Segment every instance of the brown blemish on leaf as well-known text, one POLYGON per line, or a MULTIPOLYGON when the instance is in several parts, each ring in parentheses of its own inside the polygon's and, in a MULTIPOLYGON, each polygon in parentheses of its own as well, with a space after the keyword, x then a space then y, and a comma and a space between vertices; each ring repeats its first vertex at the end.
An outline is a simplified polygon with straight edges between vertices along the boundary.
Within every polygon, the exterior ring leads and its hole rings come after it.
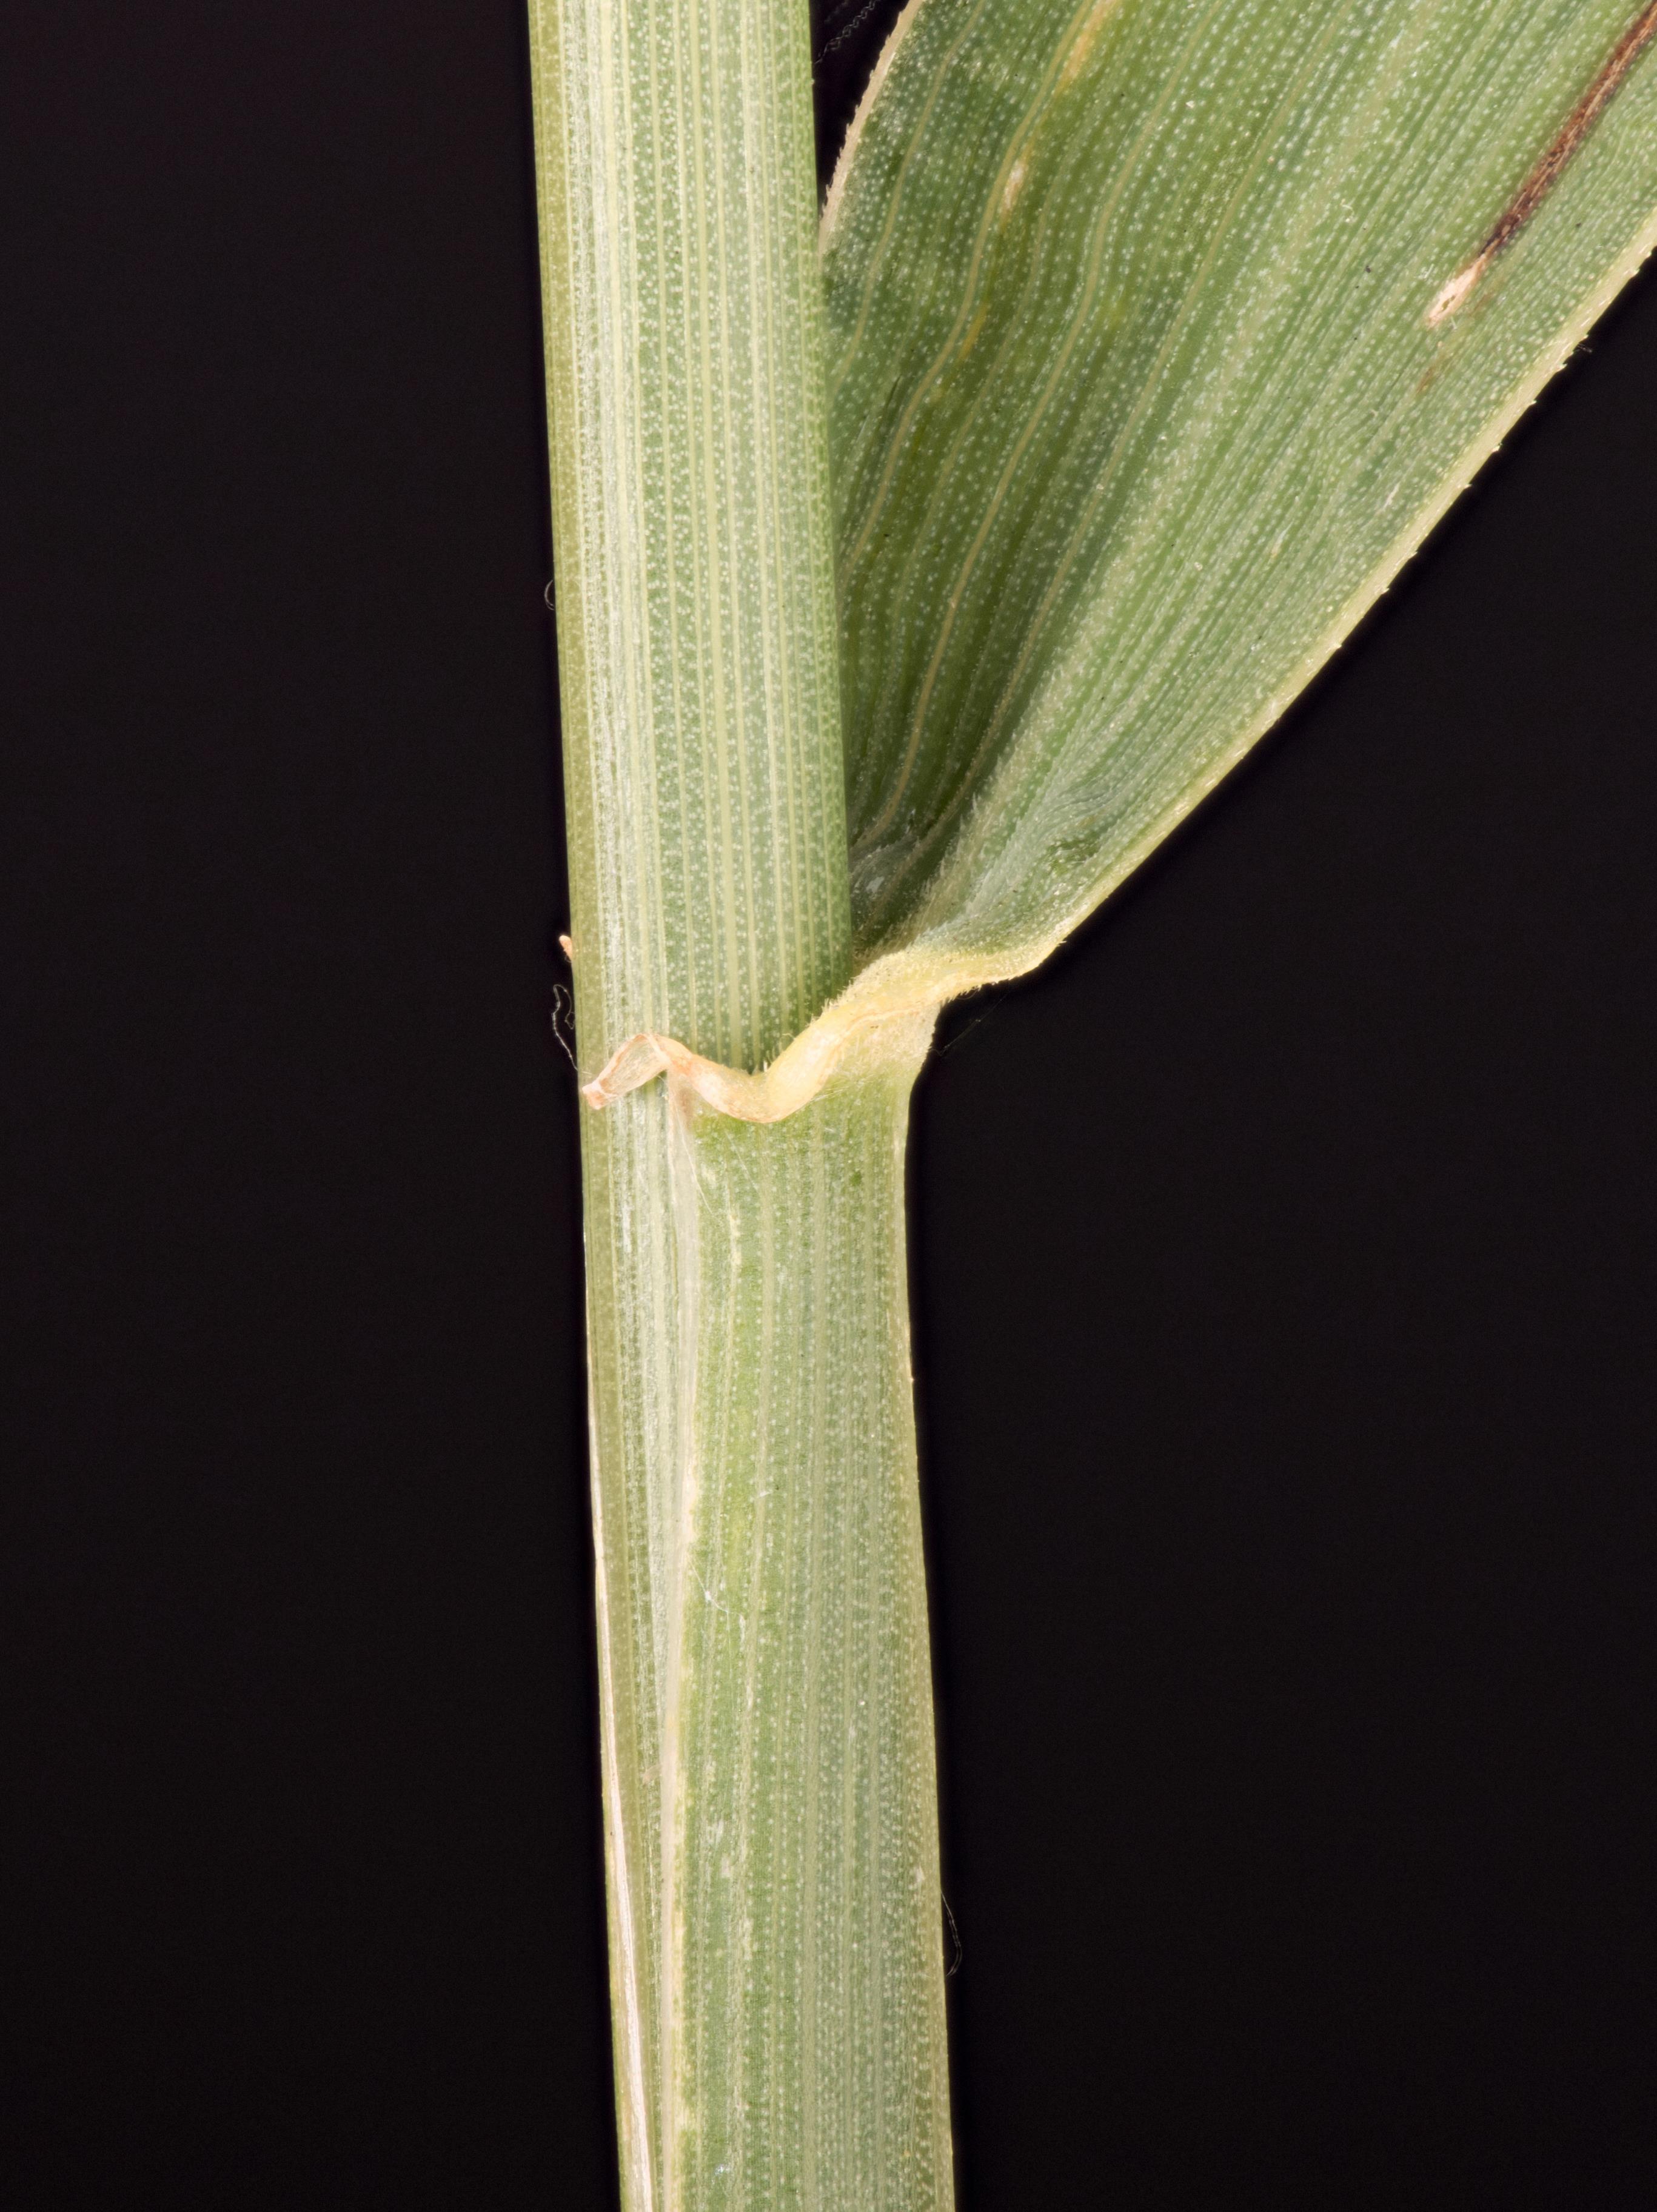
POLYGON ((1060 89, 1074 82, 1086 67, 1097 45, 1105 20, 1117 3, 1117 0, 1096 0, 1095 4, 1070 51, 1064 64, 1059 81, 1060 89))
POLYGON ((1648 42, 1657 31, 1657 0, 1650 0, 1613 49, 1472 260, 1443 287, 1424 316, 1429 327, 1442 324, 1464 304, 1490 266, 1533 216, 1588 135, 1648 42))

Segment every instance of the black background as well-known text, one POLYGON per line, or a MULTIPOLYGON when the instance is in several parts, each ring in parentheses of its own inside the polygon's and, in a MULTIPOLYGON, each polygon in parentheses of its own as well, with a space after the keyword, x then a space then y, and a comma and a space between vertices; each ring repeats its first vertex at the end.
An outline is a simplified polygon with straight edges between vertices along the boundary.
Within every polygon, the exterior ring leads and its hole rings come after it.
MULTIPOLYGON (((4 32, 5 552, 0 878, 4 1862, 0 1878, 0 2194, 8 2206, 604 2208, 613 2203, 583 1447, 574 1086, 549 1031, 562 908, 525 31, 515 3, 13 0, 4 32)), ((1657 592, 1657 283, 1638 284, 1385 608, 1248 767, 1040 980, 956 1012, 920 1093, 914 1174, 917 1323, 944 1732, 946 1880, 963 1943, 952 1996, 963 2196, 968 2208, 1608 2207, 1657 2203, 1657 1915, 1648 1784, 1657 1671, 1656 1079, 1657 728, 1648 680, 1657 592)), ((839 0, 819 20, 826 139, 836 140, 890 7, 839 0)))

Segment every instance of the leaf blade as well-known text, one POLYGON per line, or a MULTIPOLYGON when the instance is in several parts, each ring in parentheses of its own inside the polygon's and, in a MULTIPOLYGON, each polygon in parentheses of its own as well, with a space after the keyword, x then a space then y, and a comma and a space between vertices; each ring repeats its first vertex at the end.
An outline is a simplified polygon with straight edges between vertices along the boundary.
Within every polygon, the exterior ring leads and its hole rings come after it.
POLYGON ((938 995, 1033 965, 1113 888, 1270 726, 1387 583, 1649 247, 1657 197, 1657 70, 1635 64, 1593 133, 1457 315, 1435 325, 1428 314, 1628 25, 1626 0, 1489 0, 1477 8, 1360 0, 1292 9, 1260 0, 1041 0, 1031 8, 920 0, 837 176, 825 228, 855 916, 866 969, 853 996, 938 995))

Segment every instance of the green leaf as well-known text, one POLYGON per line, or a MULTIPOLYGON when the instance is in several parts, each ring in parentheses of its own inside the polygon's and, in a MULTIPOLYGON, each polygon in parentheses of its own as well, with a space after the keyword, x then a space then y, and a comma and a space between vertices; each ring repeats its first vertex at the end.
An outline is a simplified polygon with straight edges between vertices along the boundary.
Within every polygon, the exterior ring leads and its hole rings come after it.
POLYGON ((823 223, 854 919, 864 969, 835 1021, 1027 969, 1079 923, 1266 731, 1387 585, 1648 252, 1657 232, 1657 9, 1630 22, 1630 0, 913 0, 887 51, 836 173, 823 223))

